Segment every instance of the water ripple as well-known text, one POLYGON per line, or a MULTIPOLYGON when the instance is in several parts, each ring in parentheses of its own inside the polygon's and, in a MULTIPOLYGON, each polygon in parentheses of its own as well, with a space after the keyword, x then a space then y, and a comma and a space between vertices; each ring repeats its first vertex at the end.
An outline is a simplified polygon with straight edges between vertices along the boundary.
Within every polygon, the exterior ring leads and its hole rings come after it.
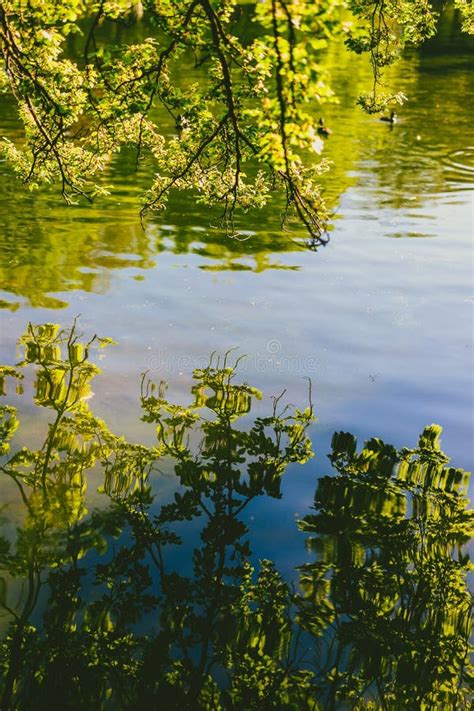
POLYGON ((447 178, 452 181, 461 182, 467 182, 474 183, 474 146, 470 146, 463 149, 454 150, 446 156, 442 158, 442 162, 446 170, 447 178))

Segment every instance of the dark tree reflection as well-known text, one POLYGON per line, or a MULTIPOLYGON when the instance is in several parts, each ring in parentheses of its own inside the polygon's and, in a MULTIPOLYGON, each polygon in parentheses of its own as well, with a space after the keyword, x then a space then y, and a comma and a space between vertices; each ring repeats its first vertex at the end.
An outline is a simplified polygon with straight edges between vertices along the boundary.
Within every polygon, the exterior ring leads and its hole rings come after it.
POLYGON ((109 345, 109 339, 82 341, 75 326, 68 332, 48 324, 29 328, 21 341, 26 355, 17 368, 1 368, 3 393, 30 368, 35 369, 34 396, 36 406, 49 409, 53 416, 43 443, 37 449, 14 446, 19 419, 13 406, 1 406, 0 435, 3 474, 18 488, 24 513, 14 535, 8 533, 8 518, 0 545, 0 603, 4 613, 1 665, 2 709, 133 709, 141 707, 175 709, 461 708, 468 703, 468 670, 469 600, 465 579, 469 561, 463 550, 471 518, 463 491, 467 474, 449 467, 439 445, 440 427, 426 428, 416 449, 400 451, 373 439, 359 453, 352 435, 335 434, 330 459, 338 473, 318 480, 314 511, 300 522, 316 559, 301 568, 299 589, 284 580, 270 560, 255 563, 246 512, 256 496, 281 497, 280 481, 289 464, 306 462, 312 454, 307 428, 314 419, 311 402, 305 411, 287 407, 276 397, 267 417, 251 417, 252 400, 263 397, 256 388, 235 382, 237 365, 224 358, 196 371, 192 405, 171 404, 163 384, 156 386, 143 378, 141 397, 144 421, 156 427, 157 439, 153 448, 131 443, 115 435, 89 408, 90 381, 100 371, 89 359, 94 348, 109 345), (154 483, 161 460, 171 461, 178 481, 173 501, 159 502, 154 483), (87 512, 86 484, 100 472, 104 505, 87 512))
POLYGON ((320 479, 315 496, 315 512, 305 517, 299 526, 312 534, 307 545, 315 553, 316 561, 301 568, 301 585, 304 592, 300 602, 301 622, 304 628, 321 637, 317 660, 324 689, 321 700, 324 707, 335 708, 341 698, 363 707, 362 700, 373 699, 375 708, 405 709, 420 708, 463 708, 467 698, 463 695, 471 674, 467 668, 470 625, 470 596, 466 587, 465 576, 469 560, 461 548, 468 539, 473 520, 464 493, 468 476, 464 471, 450 467, 439 443, 440 427, 433 424, 424 430, 415 449, 396 450, 378 439, 371 439, 358 453, 356 439, 348 433, 335 433, 330 458, 338 474, 320 479))

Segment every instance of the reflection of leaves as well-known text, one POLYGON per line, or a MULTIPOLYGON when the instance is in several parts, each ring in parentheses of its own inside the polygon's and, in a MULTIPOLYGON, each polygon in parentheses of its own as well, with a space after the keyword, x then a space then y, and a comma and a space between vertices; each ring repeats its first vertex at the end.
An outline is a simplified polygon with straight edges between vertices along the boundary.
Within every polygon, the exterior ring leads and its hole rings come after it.
MULTIPOLYGON (((312 410, 278 413, 279 399, 275 400, 271 417, 257 418, 247 430, 236 429, 235 422, 250 411, 253 397, 261 398, 261 393, 248 385, 233 382, 237 370, 226 363, 195 371, 194 403, 188 407, 176 406, 165 399, 163 389, 144 382, 142 390, 143 420, 157 424, 157 447, 133 444, 113 434, 104 422, 94 417, 82 395, 98 369, 87 359, 95 339, 81 344, 75 324, 70 332, 50 324, 29 328, 21 341, 27 355, 19 367, 33 366, 37 369, 35 403, 53 411, 55 418, 40 450, 20 449, 6 461, 4 471, 18 484, 27 512, 12 549, 6 542, 0 563, 9 576, 29 581, 17 611, 8 608, 9 592, 5 583, 3 606, 15 618, 3 647, 3 703, 38 708, 54 693, 72 707, 100 706, 102 698, 121 708, 133 707, 143 699, 155 705, 158 699, 170 708, 219 708, 223 694, 212 675, 217 659, 233 680, 227 694, 228 702, 256 707, 267 699, 283 708, 294 708, 289 689, 295 691, 306 674, 282 665, 281 654, 289 655, 291 636, 287 588, 271 565, 263 566, 257 581, 253 583, 247 527, 239 513, 254 497, 264 493, 279 497, 279 482, 289 462, 304 462, 312 453, 305 429, 312 420, 312 410), (149 477, 159 456, 171 456, 184 489, 155 513, 149 477), (193 550, 191 578, 170 569, 167 550, 183 542, 175 526, 201 517, 200 545, 193 550), (101 491, 109 497, 111 507, 88 515, 84 505, 86 476, 99 463, 103 471, 101 491), (45 582, 50 596, 40 631, 29 623, 45 582), (131 631, 146 616, 159 614, 158 636, 141 637, 131 631), (202 436, 198 448, 190 446, 191 434, 202 436), (102 558, 90 562, 92 548, 102 558), (228 633, 235 629, 238 640, 228 633), (113 538, 118 544, 109 550, 113 538)), ((5 427, 5 440, 14 436, 12 423, 5 427)), ((6 408, 5 415, 14 417, 14 411, 6 408)))
POLYGON ((415 448, 398 450, 373 437, 359 451, 353 434, 335 433, 330 458, 336 473, 318 480, 314 509, 300 522, 313 560, 300 568, 299 593, 283 580, 272 561, 251 562, 251 529, 242 514, 256 496, 280 497, 280 481, 289 463, 304 463, 313 455, 306 429, 313 420, 312 404, 304 410, 284 408, 276 397, 269 415, 251 419, 251 406, 261 392, 236 380, 237 368, 225 360, 196 371, 190 406, 169 403, 163 383, 158 388, 143 379, 141 398, 144 421, 156 425, 157 443, 152 447, 127 442, 93 414, 79 392, 99 370, 87 359, 97 338, 83 344, 77 333, 50 325, 30 328, 22 341, 28 356, 19 367, 34 367, 48 385, 58 367, 72 387, 56 392, 50 387, 36 405, 49 408, 54 418, 40 449, 18 448, 10 455, 8 448, 19 424, 15 409, 3 405, 0 423, 4 460, 2 471, 18 486, 25 512, 13 541, 0 536, 0 604, 11 621, 0 651, 2 707, 39 711, 59 697, 64 708, 133 709, 141 707, 187 710, 242 709, 406 708, 461 708, 466 704, 470 670, 467 662, 470 604, 465 578, 470 561, 462 547, 473 524, 465 496, 468 474, 451 466, 440 445, 441 428, 433 424, 424 430, 415 448), (164 456, 172 462, 180 487, 171 500, 157 502, 152 482, 157 462, 164 456), (100 488, 107 505, 88 513, 85 502, 87 475, 99 466, 103 478, 100 488))
POLYGON ((19 380, 23 379, 23 375, 15 368, 10 366, 0 366, 0 396, 4 396, 6 394, 5 387, 5 382, 6 378, 13 378, 19 380))
POLYGON ((80 407, 90 394, 90 380, 101 371, 88 360, 90 349, 96 339, 92 338, 88 343, 80 343, 75 323, 69 332, 60 330, 58 324, 47 324, 36 326, 30 325, 19 343, 25 348, 25 358, 19 365, 23 367, 30 364, 38 365, 35 401, 40 406, 52 408, 62 415, 66 412, 80 407))
POLYGON ((187 407, 170 404, 164 397, 163 383, 155 396, 156 385, 142 381, 142 406, 145 413, 143 420, 156 423, 160 452, 177 459, 176 472, 182 484, 209 493, 223 486, 230 487, 234 493, 251 498, 263 493, 276 497, 280 496, 280 479, 286 468, 292 462, 303 463, 312 456, 310 443, 305 431, 313 418, 311 406, 303 412, 296 410, 291 414, 277 412, 279 399, 275 399, 272 416, 265 418, 257 418, 247 430, 238 430, 231 424, 251 411, 252 398, 262 399, 260 391, 246 384, 233 384, 236 368, 228 366, 226 357, 222 367, 214 367, 211 360, 210 367, 193 372, 196 383, 192 389, 195 399, 194 403, 187 407), (197 456, 189 447, 190 434, 198 429, 203 435, 197 456), (211 412, 211 420, 199 414, 203 408, 211 412))
POLYGON ((19 425, 19 421, 17 417, 15 408, 8 406, 0 406, 0 455, 8 454, 10 447, 10 441, 14 435, 19 425))
POLYGON ((344 433, 336 433, 330 458, 339 473, 334 477, 323 477, 319 482, 315 497, 316 513, 306 516, 299 527, 317 537, 309 539, 309 546, 316 556, 316 562, 301 567, 301 581, 305 595, 300 602, 303 626, 315 633, 331 630, 328 640, 332 670, 326 678, 328 699, 355 700, 373 685, 377 701, 390 708, 457 707, 463 703, 466 682, 470 611, 470 598, 464 581, 469 559, 459 551, 466 540, 473 522, 473 513, 466 510, 466 473, 447 466, 448 460, 439 445, 440 427, 433 424, 422 432, 417 448, 398 451, 376 439, 369 440, 359 453, 354 436, 344 433), (325 616, 321 614, 321 600, 327 607, 325 616))

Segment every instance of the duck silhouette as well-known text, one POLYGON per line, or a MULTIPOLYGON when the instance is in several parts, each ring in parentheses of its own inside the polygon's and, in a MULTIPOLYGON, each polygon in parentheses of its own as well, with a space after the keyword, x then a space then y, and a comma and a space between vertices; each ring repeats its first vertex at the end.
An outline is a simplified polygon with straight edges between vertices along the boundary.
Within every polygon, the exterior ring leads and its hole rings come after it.
POLYGON ((380 117, 380 120, 387 123, 392 124, 392 125, 397 122, 397 117, 396 112, 392 110, 389 117, 385 116, 380 117))
POLYGON ((324 122, 323 118, 319 118, 317 132, 320 136, 328 137, 330 136, 332 132, 324 123, 324 122))

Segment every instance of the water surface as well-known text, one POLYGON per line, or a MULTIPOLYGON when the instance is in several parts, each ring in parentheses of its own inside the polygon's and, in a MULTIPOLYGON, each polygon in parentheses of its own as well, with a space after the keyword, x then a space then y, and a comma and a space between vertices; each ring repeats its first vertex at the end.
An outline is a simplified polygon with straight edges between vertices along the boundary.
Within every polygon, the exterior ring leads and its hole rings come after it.
MULTIPOLYGON (((174 195, 168 210, 148 221, 143 231, 138 218, 138 199, 150 181, 145 166, 136 174, 134 156, 125 153, 116 159, 105 179, 115 186, 111 197, 92 206, 65 207, 53 190, 29 195, 17 184, 5 163, 0 163, 0 206, 3 227, 0 236, 0 363, 14 364, 20 356, 16 343, 29 323, 56 322, 68 328, 77 314, 82 332, 112 337, 120 344, 96 355, 103 374, 93 381, 89 404, 116 434, 151 446, 156 433, 141 420, 140 376, 146 369, 154 380, 167 380, 169 401, 188 403, 195 368, 205 366, 212 351, 222 354, 233 348, 248 356, 239 366, 239 375, 265 394, 253 404, 253 416, 268 412, 272 396, 287 390, 286 399, 303 409, 307 404, 309 376, 317 422, 307 426, 316 456, 302 467, 290 462, 281 483, 282 497, 260 496, 248 508, 246 522, 252 529, 252 560, 268 557, 287 579, 296 577, 295 567, 311 560, 294 520, 305 517, 313 503, 317 478, 330 473, 331 434, 340 430, 353 433, 360 442, 377 436, 396 447, 414 447, 424 427, 436 422, 443 426, 442 445, 456 467, 471 469, 473 449, 472 310, 472 253, 474 165, 474 85, 472 40, 459 37, 456 13, 444 13, 439 36, 419 50, 411 50, 392 71, 392 78, 409 99, 392 128, 356 109, 355 98, 369 80, 368 67, 336 46, 326 56, 341 102, 324 108, 325 121, 334 130, 324 149, 335 165, 324 181, 325 195, 334 212, 329 245, 314 252, 307 249, 305 236, 296 226, 291 233, 281 232, 276 206, 248 216, 237 240, 210 226, 213 217, 189 195, 174 195)), ((32 403, 33 375, 23 396, 9 388, 9 401, 19 407, 21 423, 17 444, 40 448, 51 412, 32 403)), ((16 487, 2 480, 2 497, 12 522, 24 518, 16 487)), ((164 463, 157 491, 167 500, 178 485, 173 465, 164 463)), ((0 121, 4 135, 19 135, 13 105, 2 99, 0 121)), ((92 485, 88 487, 89 506, 99 501, 92 485)), ((352 501, 360 501, 360 494, 351 492, 352 501)), ((190 565, 183 553, 180 565, 190 565)))

